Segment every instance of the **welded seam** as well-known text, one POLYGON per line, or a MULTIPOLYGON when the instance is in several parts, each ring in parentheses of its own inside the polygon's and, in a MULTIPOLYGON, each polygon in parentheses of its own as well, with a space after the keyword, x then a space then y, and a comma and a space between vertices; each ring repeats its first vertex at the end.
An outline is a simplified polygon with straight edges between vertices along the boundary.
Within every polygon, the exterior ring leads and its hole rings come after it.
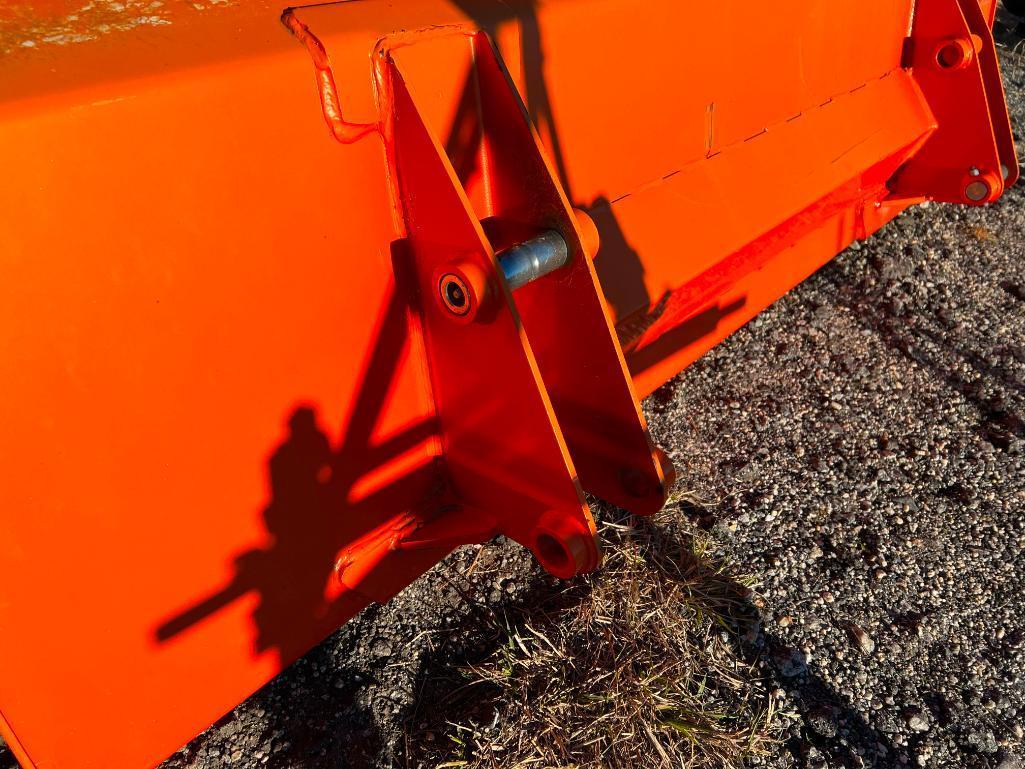
MULTIPOLYGON (((706 111, 706 139, 705 154, 701 157, 689 161, 679 168, 667 172, 656 179, 642 183, 635 189, 610 200, 609 205, 618 203, 632 196, 646 191, 660 184, 690 167, 711 160, 735 148, 759 139, 771 133, 776 128, 812 115, 816 111, 830 106, 837 99, 857 93, 876 81, 870 80, 830 97, 821 104, 814 106, 785 119, 764 127, 752 135, 715 149, 710 152, 710 147, 714 102, 706 111)), ((883 80, 901 70, 899 67, 882 73, 876 80, 883 80)))
POLYGON ((334 138, 343 144, 352 144, 367 135, 380 131, 380 123, 357 123, 346 121, 343 114, 329 59, 326 50, 321 42, 306 25, 295 14, 295 8, 288 8, 282 14, 281 21, 299 42, 304 45, 311 57, 315 69, 316 79, 323 115, 334 138))
POLYGON ((715 148, 715 102, 711 102, 707 108, 706 113, 706 148, 705 157, 709 158, 716 154, 715 148))

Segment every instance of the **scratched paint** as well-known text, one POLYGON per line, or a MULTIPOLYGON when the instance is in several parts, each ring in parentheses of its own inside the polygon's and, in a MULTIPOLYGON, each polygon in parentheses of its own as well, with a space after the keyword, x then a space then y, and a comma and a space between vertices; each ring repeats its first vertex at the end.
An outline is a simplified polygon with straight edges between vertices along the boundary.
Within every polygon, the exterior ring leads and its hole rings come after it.
POLYGON ((112 34, 117 34, 144 27, 157 27, 172 24, 172 19, 184 13, 195 13, 211 8, 234 4, 236 0, 38 0, 7 5, 0 4, 0 54, 8 54, 19 49, 24 52, 84 43, 112 34))

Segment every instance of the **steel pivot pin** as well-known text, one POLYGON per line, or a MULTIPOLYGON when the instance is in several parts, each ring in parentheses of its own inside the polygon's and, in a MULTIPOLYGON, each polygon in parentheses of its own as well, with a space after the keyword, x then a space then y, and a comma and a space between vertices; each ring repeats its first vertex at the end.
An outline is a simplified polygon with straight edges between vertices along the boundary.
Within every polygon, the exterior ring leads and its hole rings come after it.
MULTIPOLYGON (((566 265, 570 258, 569 247, 564 237, 556 230, 549 230, 533 238, 518 244, 498 254, 497 259, 510 291, 514 291, 566 265)), ((437 296, 439 304, 451 315, 464 322, 472 321, 488 293, 487 282, 483 270, 478 266, 465 262, 447 265, 436 274, 437 296)))

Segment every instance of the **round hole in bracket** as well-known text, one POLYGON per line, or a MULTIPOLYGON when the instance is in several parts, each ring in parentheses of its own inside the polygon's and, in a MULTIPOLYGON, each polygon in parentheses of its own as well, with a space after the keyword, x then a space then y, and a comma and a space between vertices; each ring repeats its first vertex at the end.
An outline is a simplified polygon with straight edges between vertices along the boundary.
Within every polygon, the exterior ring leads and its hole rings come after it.
POLYGON ((556 574, 564 572, 573 567, 571 555, 563 544, 553 535, 546 533, 540 533, 535 540, 536 554, 543 567, 550 572, 556 574))
POLYGON ((941 70, 958 70, 963 69, 970 65, 975 55, 975 47, 972 41, 964 39, 956 39, 942 43, 936 50, 936 62, 941 70))
POLYGON ((550 510, 543 515, 524 542, 534 554, 541 566, 552 575, 561 579, 569 579, 595 569, 601 563, 601 549, 588 517, 571 510, 550 510))

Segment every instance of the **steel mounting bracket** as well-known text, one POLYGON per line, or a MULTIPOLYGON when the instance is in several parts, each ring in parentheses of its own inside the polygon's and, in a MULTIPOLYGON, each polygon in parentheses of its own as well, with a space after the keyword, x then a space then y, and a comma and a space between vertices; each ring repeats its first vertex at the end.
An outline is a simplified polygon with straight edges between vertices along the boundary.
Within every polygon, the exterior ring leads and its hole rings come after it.
POLYGON ((585 215, 572 209, 523 105, 486 33, 454 32, 468 48, 479 133, 478 157, 487 193, 483 211, 476 210, 441 143, 422 116, 414 93, 386 44, 378 46, 378 76, 394 197, 404 228, 396 281, 411 293, 441 434, 441 459, 447 491, 433 514, 419 523, 398 523, 392 532, 352 547, 340 560, 342 578, 352 588, 388 551, 479 541, 501 533, 529 548, 549 572, 563 578, 593 570, 601 561, 595 526, 583 489, 635 514, 648 515, 662 509, 674 476, 671 463, 652 443, 592 263, 598 248, 596 229, 585 215), (502 256, 519 250, 528 256, 531 280, 507 278, 508 262, 502 256), (552 268, 531 254, 557 241, 563 253, 552 268))
POLYGON ((905 66, 909 68, 935 118, 937 127, 918 153, 899 171, 891 182, 894 197, 924 197, 943 202, 983 205, 995 201, 1020 175, 991 27, 977 0, 935 0, 917 5, 911 33, 905 49, 905 66))

